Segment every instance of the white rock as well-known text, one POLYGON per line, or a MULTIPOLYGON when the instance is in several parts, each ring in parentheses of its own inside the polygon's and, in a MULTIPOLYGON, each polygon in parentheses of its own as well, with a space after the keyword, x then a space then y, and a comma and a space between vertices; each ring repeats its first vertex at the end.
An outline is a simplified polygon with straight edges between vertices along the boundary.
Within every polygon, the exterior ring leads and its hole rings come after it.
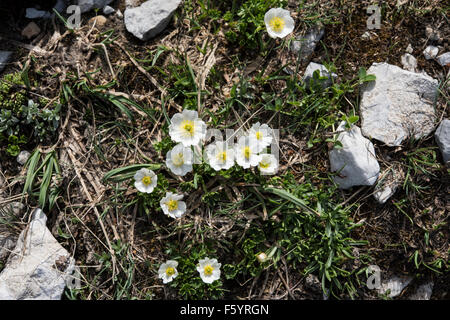
POLYGON ((138 38, 145 41, 161 33, 167 26, 173 14, 181 3, 181 0, 150 0, 145 2, 138 7, 132 8, 126 8, 124 15, 124 20, 126 28, 128 31, 138 38))
POLYGON ((401 58, 401 62, 403 66, 403 69, 413 72, 416 72, 417 68, 417 62, 416 58, 412 55, 408 53, 405 53, 401 58))
POLYGON ((105 6, 110 4, 113 1, 111 0, 78 0, 77 5, 80 6, 81 13, 84 13, 96 8, 100 9, 105 7, 105 6))
POLYGON ((290 50, 295 53, 300 55, 302 60, 306 60, 310 56, 311 56, 315 49, 317 45, 324 35, 325 31, 324 26, 317 24, 308 30, 305 36, 296 38, 296 40, 292 41, 290 46, 290 50))
POLYGON ((404 174, 401 168, 395 169, 389 169, 385 172, 381 174, 378 182, 375 188, 374 197, 378 203, 383 204, 392 196, 393 196, 400 185, 404 176, 404 174))
POLYGON ((41 10, 38 10, 34 8, 27 8, 26 11, 25 17, 31 19, 38 19, 43 18, 47 19, 51 18, 52 14, 50 12, 41 10))
POLYGON ((361 37, 361 38, 365 40, 369 40, 371 37, 371 35, 369 31, 367 31, 363 33, 361 37))
POLYGON ((438 81, 423 73, 414 73, 386 63, 374 63, 366 73, 376 75, 376 81, 366 83, 361 90, 361 100, 360 105, 362 124, 362 131, 365 136, 379 140, 390 146, 399 146, 408 136, 413 136, 418 139, 431 133, 436 119, 434 104, 437 95, 438 81))
POLYGON ((409 43, 405 51, 410 54, 414 53, 413 52, 413 48, 411 44, 409 43))
POLYGON ((9 51, 0 51, 0 72, 3 71, 3 70, 9 61, 11 56, 13 52, 9 51))
POLYGON ((437 57, 437 59, 438 63, 442 66, 448 66, 450 63, 450 52, 447 52, 437 57))
POLYGON ((312 62, 307 66, 303 78, 303 80, 308 88, 309 87, 310 81, 313 77, 313 73, 317 70, 319 71, 320 78, 321 77, 327 78, 325 79, 318 79, 323 88, 328 87, 332 85, 333 81, 332 79, 336 79, 337 75, 334 73, 330 74, 330 73, 326 68, 324 65, 312 62))
POLYGON ((401 294, 401 293, 409 284, 412 281, 413 277, 397 276, 395 275, 386 281, 383 281, 380 288, 378 289, 378 293, 382 295, 388 294, 387 293, 389 289, 390 293, 387 295, 391 298, 393 298, 401 294))
POLYGON ((376 160, 374 146, 369 140, 362 136, 360 128, 354 125, 351 130, 345 129, 345 122, 341 122, 337 130, 340 131, 344 130, 344 132, 340 133, 337 140, 341 142, 344 147, 340 148, 334 147, 329 153, 330 164, 332 172, 339 172, 333 179, 341 189, 347 189, 353 186, 367 185, 370 186, 376 182, 380 171, 380 167, 378 161, 376 160))
POLYGON ((25 164, 29 158, 31 154, 27 151, 21 151, 17 157, 17 162, 21 165, 25 165, 25 164))
POLYGON ((394 188, 391 186, 385 186, 378 191, 374 193, 374 197, 377 201, 378 203, 382 204, 386 203, 386 202, 391 196, 395 194, 396 188, 394 188))
POLYGON ((439 147, 443 157, 444 162, 446 163, 450 161, 450 120, 448 119, 444 119, 440 124, 435 133, 435 138, 436 142, 439 147))
POLYGON ((111 14, 115 12, 115 9, 107 5, 107 7, 106 5, 103 9, 103 13, 106 15, 107 15, 111 14))
POLYGON ((439 48, 434 46, 427 46, 425 50, 424 49, 423 54, 426 60, 434 59, 437 55, 439 51, 439 48))
POLYGON ((46 226, 46 216, 40 209, 36 209, 33 214, 32 220, 27 229, 24 230, 19 237, 16 247, 10 255, 4 269, 0 274, 0 299, 7 300, 56 300, 60 299, 66 285, 67 281, 71 279, 70 274, 75 270, 74 260, 69 254, 56 240, 46 226))
POLYGON ((123 17, 123 15, 121 11, 120 10, 119 8, 116 12, 116 16, 120 19, 124 18, 123 17))
POLYGON ((431 281, 421 285, 417 288, 416 292, 409 297, 407 298, 410 300, 430 300, 432 294, 433 286, 434 288, 434 283, 431 281))

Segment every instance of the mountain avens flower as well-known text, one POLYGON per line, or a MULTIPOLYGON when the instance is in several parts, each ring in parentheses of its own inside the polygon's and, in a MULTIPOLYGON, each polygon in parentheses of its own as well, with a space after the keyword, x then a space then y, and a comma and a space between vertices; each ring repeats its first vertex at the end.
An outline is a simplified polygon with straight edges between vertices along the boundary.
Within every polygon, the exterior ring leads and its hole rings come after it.
POLYGON ((142 168, 135 173, 134 178, 135 182, 134 184, 138 191, 145 193, 150 193, 153 191, 157 184, 157 175, 151 170, 144 168, 142 168))
POLYGON ((217 259, 212 259, 207 258, 203 259, 200 259, 198 264, 197 267, 197 271, 198 271, 203 282, 210 284, 214 281, 220 279, 220 273, 221 275, 220 269, 221 265, 222 264, 218 263, 217 259))
POLYGON ((261 154, 260 156, 260 160, 258 164, 258 169, 259 167, 260 172, 266 175, 272 175, 276 173, 278 169, 278 162, 276 158, 273 154, 261 154))
POLYGON ((264 19, 267 31, 270 37, 275 38, 284 38, 294 30, 295 24, 293 19, 291 16, 289 11, 281 8, 272 8, 266 12, 264 19))
POLYGON ((161 265, 158 271, 158 277, 162 279, 164 284, 171 282, 172 280, 178 276, 177 265, 178 267, 178 262, 174 260, 169 260, 162 264, 161 265))
POLYGON ((245 169, 249 168, 252 166, 257 166, 260 160, 260 156, 258 154, 257 145, 254 140, 247 136, 243 136, 239 138, 238 142, 235 146, 234 150, 236 162, 245 169))
POLYGON ((181 143, 186 147, 190 146, 197 145, 206 138, 206 124, 198 116, 197 111, 194 111, 185 109, 182 113, 177 113, 172 117, 171 122, 169 126, 169 135, 173 141, 181 143))
POLYGON ((223 169, 226 170, 232 167, 235 161, 234 150, 225 143, 226 142, 218 141, 213 144, 208 145, 205 149, 206 161, 214 170, 218 171, 223 169))
POLYGON ((164 213, 165 214, 172 218, 180 218, 186 211, 186 203, 180 200, 184 199, 182 195, 175 194, 171 192, 166 192, 166 196, 161 199, 160 204, 162 209, 164 213))
POLYGON ((176 145, 173 149, 168 152, 166 156, 166 165, 175 175, 183 176, 189 172, 193 170, 193 152, 190 147, 184 147, 181 143, 176 145))
POLYGON ((257 148, 257 151, 260 152, 271 144, 273 139, 273 132, 271 128, 266 124, 262 124, 262 125, 258 122, 254 124, 253 124, 249 131, 248 130, 248 134, 250 138, 255 140, 257 148))

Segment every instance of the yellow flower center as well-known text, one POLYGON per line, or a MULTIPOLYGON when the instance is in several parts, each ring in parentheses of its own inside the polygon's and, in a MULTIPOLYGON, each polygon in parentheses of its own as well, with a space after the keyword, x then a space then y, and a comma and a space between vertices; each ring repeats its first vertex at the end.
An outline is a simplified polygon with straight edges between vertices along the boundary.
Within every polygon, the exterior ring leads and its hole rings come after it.
POLYGON ((285 22, 282 18, 278 17, 273 17, 269 22, 270 27, 276 32, 280 32, 284 29, 285 23, 285 22))
POLYGON ((178 209, 178 201, 173 199, 166 202, 166 204, 168 207, 169 211, 172 211, 178 209))
POLYGON ((259 131, 257 131, 256 134, 256 139, 260 140, 262 137, 263 136, 261 132, 259 131))
POLYGON ((208 276, 212 275, 214 268, 210 265, 208 265, 204 267, 204 274, 208 276))
POLYGON ((175 274, 175 269, 172 267, 168 267, 166 270, 166 274, 167 276, 171 276, 175 274))
POLYGON ((142 181, 143 184, 147 186, 151 184, 152 180, 150 176, 144 176, 141 181, 142 181))
POLYGON ((175 155, 174 155, 172 159, 173 164, 178 167, 184 164, 184 157, 183 153, 179 153, 175 155))
POLYGON ((268 162, 261 161, 259 164, 260 167, 264 169, 267 169, 269 167, 270 163, 268 162))
POLYGON ((251 158, 250 157, 250 147, 246 146, 244 149, 243 154, 244 152, 244 157, 247 159, 251 158))
POLYGON ((194 134, 194 122, 190 120, 184 120, 182 123, 182 128, 187 134, 188 135, 192 137, 194 134))
POLYGON ((217 157, 218 157, 218 158, 221 162, 225 162, 227 158, 227 155, 225 151, 224 151, 220 153, 219 153, 217 157))

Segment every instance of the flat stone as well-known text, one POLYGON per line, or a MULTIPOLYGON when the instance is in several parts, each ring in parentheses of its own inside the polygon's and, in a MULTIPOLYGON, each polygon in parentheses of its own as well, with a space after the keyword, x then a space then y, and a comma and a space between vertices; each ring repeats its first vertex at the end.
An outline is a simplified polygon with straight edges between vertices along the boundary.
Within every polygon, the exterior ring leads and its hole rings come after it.
POLYGON ((378 203, 382 204, 386 203, 389 198, 394 195, 396 191, 401 184, 403 180, 404 176, 404 172, 402 171, 401 167, 394 169, 389 169, 381 174, 378 182, 375 188, 374 197, 378 203))
POLYGON ((75 267, 74 260, 70 255, 56 240, 46 226, 46 216, 40 209, 36 209, 32 216, 32 220, 27 228, 20 235, 16 245, 0 275, 0 299, 5 300, 60 300, 67 282, 71 279, 71 275, 75 267))
POLYGON ((434 104, 438 90, 438 81, 432 78, 425 73, 414 73, 386 63, 374 63, 366 73, 376 75, 376 81, 367 82, 361 89, 361 100, 360 105, 362 125, 362 133, 367 137, 376 139, 390 146, 399 146, 406 139, 411 136, 417 139, 428 135, 433 131, 436 118, 434 104))
POLYGON ((52 14, 50 12, 41 10, 38 10, 34 8, 27 8, 26 11, 25 17, 31 19, 39 19, 43 18, 47 19, 51 18, 52 14))
POLYGON ((333 179, 341 189, 348 189, 354 186, 360 186, 364 185, 371 186, 377 181, 380 171, 380 167, 375 155, 374 145, 369 140, 362 136, 360 128, 354 125, 350 130, 345 128, 345 121, 341 123, 336 131, 344 131, 339 134, 337 140, 341 142, 342 148, 335 147, 329 151, 329 155, 331 171, 339 173, 333 179))
POLYGON ((334 73, 330 73, 324 65, 312 62, 307 66, 307 67, 304 73, 303 78, 304 83, 305 81, 306 87, 309 87, 311 81, 311 79, 313 83, 316 83, 316 82, 313 77, 313 74, 316 70, 320 72, 319 73, 320 78, 318 79, 317 79, 317 84, 321 83, 319 84, 324 88, 328 87, 332 85, 334 79, 337 79, 337 75, 334 73))
POLYGON ((440 149, 444 162, 446 163, 450 161, 450 120, 448 119, 444 119, 440 124, 435 133, 435 138, 436 142, 440 149))
POLYGON ((419 286, 418 287, 415 293, 408 297, 409 300, 430 300, 432 293, 434 285, 435 284, 431 281, 428 282, 423 284, 419 286))
POLYGON ((23 29, 21 34, 28 39, 30 39, 34 37, 40 33, 41 31, 41 30, 38 25, 34 22, 31 22, 23 29))
POLYGON ((308 30, 305 36, 301 37, 297 37, 296 40, 292 41, 290 46, 290 50, 295 53, 300 55, 302 60, 307 60, 311 56, 320 40, 321 40, 325 33, 325 30, 322 24, 317 24, 308 30))
POLYGON ((113 1, 111 0, 78 0, 77 5, 80 6, 81 13, 83 13, 87 12, 96 8, 101 9, 108 5, 113 1))
POLYGON ((450 52, 447 52, 437 57, 437 59, 438 63, 442 66, 449 66, 450 64, 450 52))
POLYGON ((31 154, 27 151, 21 151, 17 157, 16 161, 21 165, 25 165, 25 164, 29 158, 31 154))
POLYGON ((107 7, 106 5, 103 9, 103 13, 106 15, 107 15, 111 14, 115 12, 115 9, 107 5, 107 7))
POLYGON ((154 37, 163 31, 167 26, 172 16, 180 4, 182 0, 149 0, 137 7, 133 8, 126 8, 124 14, 124 21, 127 30, 139 39, 144 41, 154 37))
POLYGON ((410 54, 414 53, 413 52, 413 48, 411 44, 409 43, 405 51, 410 54))
POLYGON ((408 53, 405 53, 401 58, 401 62, 403 66, 403 69, 413 72, 416 72, 417 68, 417 62, 416 58, 412 55, 408 53))
POLYGON ((389 279, 381 284, 381 286, 378 290, 378 293, 382 295, 388 294, 388 297, 393 298, 399 296, 403 290, 407 287, 412 280, 413 279, 412 277, 402 276, 398 276, 394 275, 389 279), (389 295, 388 293, 389 290, 389 295))
POLYGON ((14 52, 8 51, 0 51, 0 73, 5 68, 11 57, 13 53, 14 52))
POLYGON ((106 24, 107 20, 107 18, 101 15, 93 17, 89 20, 89 25, 92 26, 95 22, 95 26, 100 27, 106 24))
POLYGON ((426 60, 434 59, 437 55, 439 51, 439 48, 434 46, 427 46, 425 50, 424 49, 423 54, 426 60))

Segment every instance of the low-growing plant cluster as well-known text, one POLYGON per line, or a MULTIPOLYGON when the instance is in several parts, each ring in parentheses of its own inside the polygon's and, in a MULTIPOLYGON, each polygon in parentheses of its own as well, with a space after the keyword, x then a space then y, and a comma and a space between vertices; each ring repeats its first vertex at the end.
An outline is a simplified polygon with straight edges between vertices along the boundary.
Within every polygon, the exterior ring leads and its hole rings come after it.
POLYGON ((59 126, 61 104, 53 103, 45 98, 39 97, 28 97, 27 92, 24 88, 25 84, 19 71, 15 73, 5 75, 0 81, 0 147, 5 148, 7 153, 12 156, 17 156, 21 150, 21 146, 31 142, 47 142, 54 136, 59 126))

